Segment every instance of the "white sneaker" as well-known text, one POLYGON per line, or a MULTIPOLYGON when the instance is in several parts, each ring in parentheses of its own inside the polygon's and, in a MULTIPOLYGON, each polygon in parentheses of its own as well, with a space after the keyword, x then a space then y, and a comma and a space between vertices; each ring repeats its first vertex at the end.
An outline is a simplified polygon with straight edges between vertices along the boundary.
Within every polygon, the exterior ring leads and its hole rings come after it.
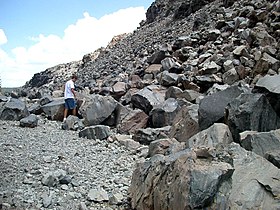
POLYGON ((66 122, 66 118, 64 118, 63 121, 64 124, 66 122))

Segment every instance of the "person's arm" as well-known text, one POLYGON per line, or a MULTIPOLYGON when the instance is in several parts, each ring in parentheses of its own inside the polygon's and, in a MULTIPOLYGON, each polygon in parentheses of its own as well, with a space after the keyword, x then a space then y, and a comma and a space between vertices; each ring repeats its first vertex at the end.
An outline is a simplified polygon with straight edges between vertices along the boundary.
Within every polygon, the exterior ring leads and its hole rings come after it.
POLYGON ((74 88, 71 88, 71 92, 73 93, 74 97, 75 98, 76 98, 76 94, 74 88))

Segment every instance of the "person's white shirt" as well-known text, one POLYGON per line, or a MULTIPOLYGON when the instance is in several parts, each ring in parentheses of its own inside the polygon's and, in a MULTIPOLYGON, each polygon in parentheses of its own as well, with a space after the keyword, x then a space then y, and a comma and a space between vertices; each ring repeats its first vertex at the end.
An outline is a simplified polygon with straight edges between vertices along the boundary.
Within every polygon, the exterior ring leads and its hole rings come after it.
POLYGON ((70 98, 74 98, 74 95, 72 91, 71 92, 72 87, 73 89, 75 88, 74 83, 72 80, 72 79, 68 81, 67 81, 65 85, 64 97, 65 99, 70 98))

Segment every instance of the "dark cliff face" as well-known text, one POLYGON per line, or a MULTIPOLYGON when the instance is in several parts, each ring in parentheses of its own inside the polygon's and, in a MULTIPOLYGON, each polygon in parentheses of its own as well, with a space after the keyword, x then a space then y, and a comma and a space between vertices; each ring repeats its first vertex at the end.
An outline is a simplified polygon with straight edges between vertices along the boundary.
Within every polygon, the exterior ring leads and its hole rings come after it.
POLYGON ((167 17, 176 20, 188 17, 191 14, 197 11, 203 7, 204 6, 214 1, 215 0, 186 0, 188 1, 180 0, 170 0, 166 1, 160 0, 156 0, 148 9, 146 15, 146 21, 148 24, 153 22, 162 20, 167 17))

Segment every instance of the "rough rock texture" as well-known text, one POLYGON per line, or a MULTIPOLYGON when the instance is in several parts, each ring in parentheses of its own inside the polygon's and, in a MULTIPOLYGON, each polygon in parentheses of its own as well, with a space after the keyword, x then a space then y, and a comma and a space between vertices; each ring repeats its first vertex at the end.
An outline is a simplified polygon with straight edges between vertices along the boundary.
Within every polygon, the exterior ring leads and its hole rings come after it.
POLYGON ((269 162, 254 153, 247 151, 236 144, 231 144, 228 151, 232 154, 234 171, 231 183, 226 184, 220 188, 220 193, 218 197, 218 202, 221 202, 220 205, 214 205, 215 208, 221 208, 225 209, 229 208, 236 209, 278 209, 280 204, 278 197, 280 192, 279 177, 280 176, 279 169, 277 168, 269 162), (229 191, 228 184, 231 184, 231 190, 229 191))
POLYGON ((4 104, 2 104, 3 108, 0 108, 0 119, 5 120, 19 120, 23 118, 28 116, 29 114, 28 110, 25 103, 22 101, 21 100, 12 98, 4 104))
POLYGON ((88 209, 128 209, 127 196, 127 190, 130 183, 132 172, 140 154, 133 150, 128 150, 117 141, 112 142, 80 138, 77 131, 65 131, 60 129, 61 123, 40 118, 37 127, 31 129, 19 127, 19 122, 9 121, 0 121, 0 187, 0 203, 2 209, 58 209, 62 210, 69 209, 78 209, 82 203, 88 209), (93 189, 98 189, 99 186, 104 189, 110 198, 112 196, 123 197, 118 202, 118 207, 114 204, 100 203, 88 200, 88 194, 93 189))
POLYGON ((237 86, 233 86, 221 91, 207 96, 200 101, 198 112, 198 119, 199 125, 202 130, 207 128, 216 122, 223 122, 224 120, 225 113, 225 109, 228 103, 229 103, 237 97, 242 93, 244 93, 243 89, 237 86))
POLYGON ((108 96, 93 95, 91 98, 85 99, 86 102, 81 106, 80 111, 84 119, 84 124, 88 126, 93 125, 97 125, 103 123, 115 110, 117 106, 117 101, 115 101, 112 97, 108 96))
POLYGON ((53 100, 53 101, 42 106, 41 108, 45 114, 50 118, 48 119, 62 121, 63 119, 64 103, 64 98, 60 98, 53 100))
POLYGON ((240 137, 239 133, 248 130, 264 132, 280 128, 280 119, 265 96, 261 94, 243 94, 229 103, 226 109, 226 121, 232 133, 235 142, 240 142, 240 137))
POLYGON ((20 126, 23 127, 28 127, 33 128, 37 126, 38 124, 38 122, 39 118, 34 114, 30 114, 30 115, 26 117, 21 119, 20 122, 20 126))
POLYGON ((227 125, 220 123, 216 123, 210 127, 209 128, 198 133, 190 138, 186 141, 186 145, 188 148, 192 148, 200 146, 210 147, 214 147, 220 144, 223 145, 227 145, 233 142, 232 136, 230 131, 227 125))
POLYGON ((169 136, 172 138, 176 138, 179 142, 184 142, 192 136, 199 132, 200 128, 199 129, 198 118, 198 105, 192 105, 190 106, 183 106, 180 110, 175 117, 174 121, 173 121, 169 136))
POLYGON ((83 137, 89 139, 94 139, 94 140, 98 139, 102 140, 107 139, 110 135, 111 134, 110 129, 108 126, 98 125, 94 126, 92 126, 84 128, 84 129, 79 132, 79 137, 83 137))
POLYGON ((168 156, 156 155, 144 163, 138 165, 133 174, 133 177, 129 192, 132 199, 132 208, 139 209, 155 209, 159 210, 164 209, 190 209, 206 207, 213 199, 218 190, 219 187, 224 181, 229 180, 233 172, 232 167, 227 163, 212 161, 207 161, 196 157, 195 153, 189 150, 185 150, 168 156))
MULTIPOLYGON (((45 103, 46 96, 56 97, 60 95, 65 82, 75 72, 79 78, 76 84, 77 93, 81 94, 78 116, 88 125, 109 126, 112 133, 122 131, 133 136, 117 137, 113 135, 102 141, 84 139, 70 151, 66 147, 72 145, 72 138, 67 135, 67 143, 60 138, 57 144, 51 141, 62 133, 66 135, 66 131, 44 128, 40 132, 48 131, 52 138, 38 135, 31 139, 53 144, 46 149, 26 158, 19 155, 21 161, 30 160, 27 165, 32 167, 47 150, 56 154, 66 151, 66 155, 60 156, 57 162, 50 162, 49 158, 45 157, 46 163, 35 172, 26 170, 14 171, 9 165, 1 170, 20 178, 27 173, 22 185, 9 179, 1 192, 2 207, 33 208, 30 203, 36 204, 35 208, 66 209, 117 209, 109 203, 122 203, 122 198, 126 201, 127 195, 118 190, 125 188, 129 178, 113 178, 118 172, 125 173, 133 167, 128 165, 134 161, 129 158, 147 157, 144 165, 139 165, 147 171, 136 168, 133 182, 138 189, 131 188, 133 205, 137 209, 189 209, 198 208, 221 209, 279 209, 279 174, 277 166, 279 162, 279 154, 278 150, 268 151, 263 158, 232 143, 227 148, 230 138, 220 138, 227 136, 228 131, 222 127, 220 136, 217 130, 212 131, 210 126, 218 122, 227 123, 235 142, 240 142, 239 136, 242 131, 271 132, 279 127, 280 97, 271 87, 278 84, 276 80, 272 82, 267 80, 268 75, 278 79, 280 60, 280 27, 279 22, 280 2, 269 0, 175 0, 155 0, 146 13, 146 18, 134 32, 113 38, 107 47, 98 49, 94 52, 84 56, 81 61, 58 65, 37 74, 17 92, 13 91, 9 96, 25 101, 27 106, 32 113, 52 118, 53 114, 42 113, 39 103, 45 103), (151 111, 162 105, 172 98, 176 99, 179 106, 175 119, 168 127, 152 128, 154 122, 151 111), (77 173, 73 175, 65 163, 61 166, 59 162, 69 155, 71 160, 86 158, 78 164, 77 173), (115 163, 120 145, 129 150, 129 157, 123 162, 115 163), (226 90, 235 87, 246 88, 251 93, 238 95, 226 90), (192 148, 186 149, 174 139, 184 142, 193 137, 192 148), (114 162, 108 179, 103 160, 114 162), (82 180, 77 187, 76 177, 85 175, 89 181, 82 180), (103 150, 109 153, 97 159, 103 150), (44 176, 44 193, 40 188, 44 176), (201 110, 198 124, 197 109, 201 110), (92 150, 98 145, 103 145, 101 149, 92 150), (31 182, 35 176, 35 185, 31 182), (53 149, 54 144, 60 149, 53 149), (26 185, 32 186, 25 190, 26 185), (101 182, 98 177, 104 177, 101 182), (121 105, 126 109, 120 110, 121 105), (54 138, 52 132, 57 133, 54 138), (91 160, 93 165, 87 163, 91 160), (125 169, 120 166, 125 165, 125 169)), ((8 156, 12 152, 18 151, 14 141, 2 139, 4 154, 0 161, 19 156, 8 156)), ((11 98, 0 97, 0 113, 11 98)), ((19 149, 31 145, 23 155, 28 155, 35 151, 31 144, 23 143, 19 149)), ((18 137, 16 142, 28 141, 23 137, 18 137)), ((40 121, 38 127, 29 130, 35 131, 40 128, 40 121)), ((13 119, 18 120, 14 112, 13 119)), ((80 139, 77 135, 73 141, 80 139)), ((18 135, 13 133, 11 138, 18 135)), ((6 127, 3 132, 10 129, 6 127)))
POLYGON ((247 150, 252 151, 257 154, 263 157, 268 153, 274 151, 279 150, 280 146, 280 130, 278 129, 279 130, 275 130, 268 132, 249 132, 241 133, 241 137, 242 135, 243 137, 241 140, 241 146, 247 150))

